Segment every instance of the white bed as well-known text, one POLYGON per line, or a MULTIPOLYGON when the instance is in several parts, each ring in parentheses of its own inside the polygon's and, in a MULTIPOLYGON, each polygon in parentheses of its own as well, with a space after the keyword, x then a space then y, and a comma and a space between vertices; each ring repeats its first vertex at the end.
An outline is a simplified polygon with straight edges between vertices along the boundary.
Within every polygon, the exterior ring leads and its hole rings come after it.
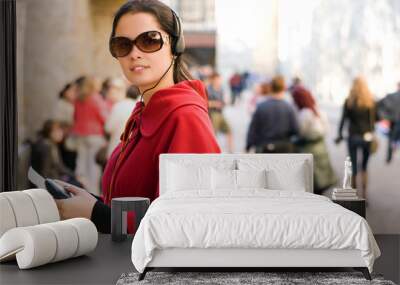
POLYGON ((372 271, 374 260, 381 254, 366 220, 322 196, 312 194, 312 156, 305 154, 292 155, 284 154, 164 154, 160 156, 160 197, 152 203, 140 225, 132 243, 132 260, 136 269, 144 275, 149 269, 157 267, 288 267, 348 267, 361 268, 366 278, 371 278, 368 273, 372 271))

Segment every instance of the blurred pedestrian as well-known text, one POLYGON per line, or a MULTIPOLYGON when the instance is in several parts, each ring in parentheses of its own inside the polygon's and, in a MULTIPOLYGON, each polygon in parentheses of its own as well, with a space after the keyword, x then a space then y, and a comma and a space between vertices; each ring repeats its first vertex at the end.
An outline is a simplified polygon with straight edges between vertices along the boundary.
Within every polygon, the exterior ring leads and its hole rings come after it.
POLYGON ((110 136, 110 138, 107 149, 107 158, 109 158, 114 150, 120 142, 120 137, 131 114, 140 95, 138 88, 134 86, 130 86, 125 93, 124 97, 113 105, 110 115, 107 120, 105 126, 105 130, 110 136))
POLYGON ((292 83, 290 87, 288 89, 290 93, 291 91, 291 94, 296 87, 301 87, 305 88, 304 87, 300 78, 300 77, 297 76, 292 79, 292 83))
POLYGON ((382 99, 378 103, 378 113, 380 118, 390 121, 389 122, 388 145, 387 148, 386 162, 388 163, 392 162, 393 154, 397 147, 400 142, 400 81, 398 84, 398 91, 387 95, 382 99))
MULTIPOLYGON (((105 126, 105 134, 106 144, 97 152, 96 157, 96 163, 101 166, 102 172, 105 168, 109 156, 110 146, 110 139, 116 140, 115 136, 117 135, 113 133, 114 130, 107 129, 107 123, 110 119, 111 113, 115 105, 117 104, 126 98, 126 94, 127 84, 124 79, 120 78, 107 78, 107 90, 105 94, 105 99, 108 109, 109 107, 110 114, 107 119, 105 126)), ((123 127, 127 119, 126 117, 124 121, 119 123, 123 125, 121 128, 123 127)), ((117 140, 122 133, 122 129, 118 134, 117 140)), ((115 148, 119 141, 118 139, 113 146, 115 148)), ((129 116, 133 108, 131 108, 127 116, 129 116)), ((113 121, 116 119, 112 119, 113 121)), ((115 115, 112 116, 115 117, 115 115)))
POLYGON ((58 144, 60 151, 61 158, 64 164, 71 170, 75 170, 76 166, 76 160, 77 154, 75 149, 69 149, 66 143, 66 138, 68 138, 70 131, 74 121, 74 106, 77 96, 77 87, 76 82, 70 82, 65 85, 59 94, 59 99, 58 99, 54 109, 52 119, 55 121, 59 122, 63 130, 64 134, 62 142, 58 144))
POLYGON ((222 85, 222 78, 217 72, 213 72, 209 78, 209 84, 207 88, 209 108, 209 113, 211 120, 213 126, 216 133, 221 133, 225 135, 227 142, 228 152, 233 153, 233 138, 232 134, 231 129, 223 114, 223 109, 225 106, 224 95, 222 85))
POLYGON ((64 126, 69 128, 72 126, 74 118, 74 104, 76 100, 77 94, 77 88, 75 82, 71 82, 66 84, 60 92, 59 97, 54 108, 52 118, 57 121, 64 126))
POLYGON ((332 166, 330 160, 328 151, 325 142, 325 137, 328 132, 328 120, 326 114, 317 107, 315 100, 309 90, 302 86, 298 85, 290 90, 294 101, 294 102, 298 109, 298 114, 299 132, 298 139, 295 146, 296 152, 313 154, 314 164, 314 193, 322 194, 322 192, 335 184, 337 180, 332 166))
POLYGON ((237 99, 240 99, 240 95, 243 89, 243 83, 241 75, 237 72, 236 72, 230 77, 229 82, 231 94, 231 104, 234 105, 237 99))
POLYGON ((101 168, 95 163, 95 156, 100 149, 106 142, 104 136, 104 127, 105 121, 108 115, 108 109, 104 100, 99 93, 98 81, 93 77, 87 75, 78 86, 78 97, 75 105, 74 124, 70 133, 75 136, 78 155, 77 160, 76 174, 81 178, 87 188, 91 189, 95 194, 99 194, 99 181, 101 173, 101 168))
POLYGON ((357 181, 359 177, 361 180, 361 197, 366 198, 367 196, 367 188, 368 180, 367 167, 371 152, 375 148, 374 127, 377 118, 376 105, 372 95, 364 78, 360 77, 354 78, 354 80, 348 96, 344 103, 343 108, 342 115, 339 126, 337 139, 335 140, 338 144, 343 138, 343 130, 345 123, 348 123, 348 136, 347 140, 348 146, 348 150, 352 164, 352 180, 353 188, 357 188, 358 183, 357 181), (359 155, 359 154, 361 154, 361 160, 359 155))
POLYGON ((99 93, 102 97, 105 101, 106 100, 108 91, 110 89, 110 85, 111 79, 110 77, 107 77, 102 81, 101 86, 99 93))
POLYGON ((247 107, 249 114, 253 114, 259 104, 267 100, 270 93, 271 93, 271 89, 270 84, 266 82, 262 82, 262 83, 255 84, 253 88, 254 89, 253 93, 254 93, 250 100, 249 99, 248 109, 247 107))
POLYGON ((65 166, 61 158, 58 145, 63 141, 63 137, 64 135, 61 123, 53 120, 46 120, 35 143, 32 145, 31 160, 31 166, 44 177, 49 178, 62 180, 78 186, 82 185, 77 180, 72 170, 65 166))
POLYGON ((298 124, 293 107, 284 99, 286 87, 284 78, 281 76, 275 76, 270 83, 271 93, 266 101, 261 103, 257 106, 256 110, 252 117, 247 136, 246 151, 248 151, 253 147, 255 147, 257 153, 289 153, 293 152, 294 148, 292 141, 292 137, 298 134, 298 124))

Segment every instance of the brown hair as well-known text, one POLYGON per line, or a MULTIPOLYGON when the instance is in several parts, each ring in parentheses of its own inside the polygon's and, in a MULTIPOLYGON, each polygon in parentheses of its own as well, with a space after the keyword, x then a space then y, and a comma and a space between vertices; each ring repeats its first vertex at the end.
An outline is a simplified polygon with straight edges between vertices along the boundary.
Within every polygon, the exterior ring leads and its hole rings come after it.
POLYGON ((100 91, 100 83, 97 78, 90 76, 85 76, 85 77, 80 85, 78 85, 79 89, 79 91, 78 100, 83 101, 89 96, 94 93, 100 91))
POLYGON ((59 93, 59 97, 60 99, 64 98, 64 96, 66 92, 67 91, 72 87, 73 87, 75 83, 73 82, 69 82, 71 83, 67 83, 59 93))
POLYGON ((360 77, 356 77, 354 80, 346 102, 347 106, 348 107, 353 108, 351 107, 369 108, 367 109, 374 107, 375 103, 372 94, 369 89, 367 83, 364 78, 360 77))
POLYGON ((261 95, 264 95, 262 96, 268 95, 271 91, 271 85, 268 83, 266 82, 264 82, 260 84, 260 91, 261 95))
POLYGON ((133 85, 129 86, 129 87, 126 92, 126 97, 132 99, 136 100, 140 96, 140 92, 138 88, 136 86, 133 85))
POLYGON ((308 90, 301 86, 297 86, 296 88, 295 86, 292 92, 292 97, 296 105, 300 110, 304 108, 307 108, 311 110, 315 115, 319 117, 319 114, 316 107, 316 103, 314 98, 312 95, 308 90))
POLYGON ((283 76, 279 75, 273 78, 270 84, 271 85, 271 89, 272 93, 279 93, 285 90, 286 88, 286 86, 285 81, 283 76))
POLYGON ((39 133, 43 138, 45 138, 49 139, 53 130, 57 127, 61 128, 61 124, 57 121, 49 119, 45 121, 42 127, 42 128, 39 133))
POLYGON ((213 80, 219 78, 220 76, 221 75, 217 72, 215 71, 214 70, 210 76, 209 75, 209 80, 213 80))
MULTIPOLYGON (((172 39, 171 44, 171 49, 177 41, 179 36, 173 14, 173 11, 168 6, 161 2, 157 0, 131 0, 123 4, 116 13, 114 17, 110 39, 111 40, 115 35, 116 28, 121 17, 126 14, 130 13, 131 14, 141 12, 148 13, 154 16, 158 22, 162 30, 164 30, 170 37, 172 39)), ((173 78, 175 83, 187 80, 193 79, 181 55, 177 55, 174 62, 173 73, 173 78)))

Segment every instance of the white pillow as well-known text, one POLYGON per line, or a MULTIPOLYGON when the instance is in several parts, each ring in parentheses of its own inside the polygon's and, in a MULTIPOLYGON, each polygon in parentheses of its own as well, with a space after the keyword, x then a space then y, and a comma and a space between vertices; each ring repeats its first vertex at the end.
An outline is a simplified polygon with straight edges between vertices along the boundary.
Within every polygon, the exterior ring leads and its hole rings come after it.
POLYGON ((274 190, 282 190, 297 191, 301 191, 306 192, 306 187, 305 189, 306 181, 306 175, 305 168, 304 164, 296 164, 288 171, 284 171, 276 169, 271 169, 267 171, 268 188, 274 190))
POLYGON ((237 180, 237 187, 238 189, 243 188, 267 188, 267 173, 266 169, 262 169, 264 170, 236 170, 237 180))
POLYGON ((212 168, 212 189, 215 190, 221 189, 228 190, 235 190, 237 189, 236 174, 236 170, 226 169, 220 169, 212 168))
POLYGON ((273 190, 306 191, 308 183, 307 175, 307 163, 303 160, 282 159, 278 157, 274 159, 238 159, 238 166, 239 170, 254 171, 259 171, 265 169, 266 171, 267 188, 273 190))
POLYGON ((175 191, 196 190, 211 189, 211 167, 203 166, 186 165, 173 163, 169 163, 168 168, 167 187, 168 191, 175 191))

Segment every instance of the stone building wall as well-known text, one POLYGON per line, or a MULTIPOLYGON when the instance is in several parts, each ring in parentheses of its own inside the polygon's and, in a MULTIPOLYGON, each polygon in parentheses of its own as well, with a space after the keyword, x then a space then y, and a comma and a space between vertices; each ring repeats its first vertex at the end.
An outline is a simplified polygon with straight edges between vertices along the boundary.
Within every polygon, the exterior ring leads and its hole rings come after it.
POLYGON ((27 138, 33 138, 45 120, 51 117, 53 107, 58 97, 59 92, 65 84, 83 74, 89 74, 97 76, 102 79, 108 76, 117 76, 121 75, 118 64, 110 55, 108 51, 108 39, 113 15, 124 0, 18 0, 17 5, 17 84, 19 124, 19 142, 27 138))
POLYGON ((93 52, 94 60, 93 64, 94 72, 98 77, 104 78, 111 75, 122 75, 122 72, 118 63, 110 54, 108 48, 109 37, 112 29, 112 24, 114 13, 126 0, 91 0, 90 2, 93 31, 93 52))

